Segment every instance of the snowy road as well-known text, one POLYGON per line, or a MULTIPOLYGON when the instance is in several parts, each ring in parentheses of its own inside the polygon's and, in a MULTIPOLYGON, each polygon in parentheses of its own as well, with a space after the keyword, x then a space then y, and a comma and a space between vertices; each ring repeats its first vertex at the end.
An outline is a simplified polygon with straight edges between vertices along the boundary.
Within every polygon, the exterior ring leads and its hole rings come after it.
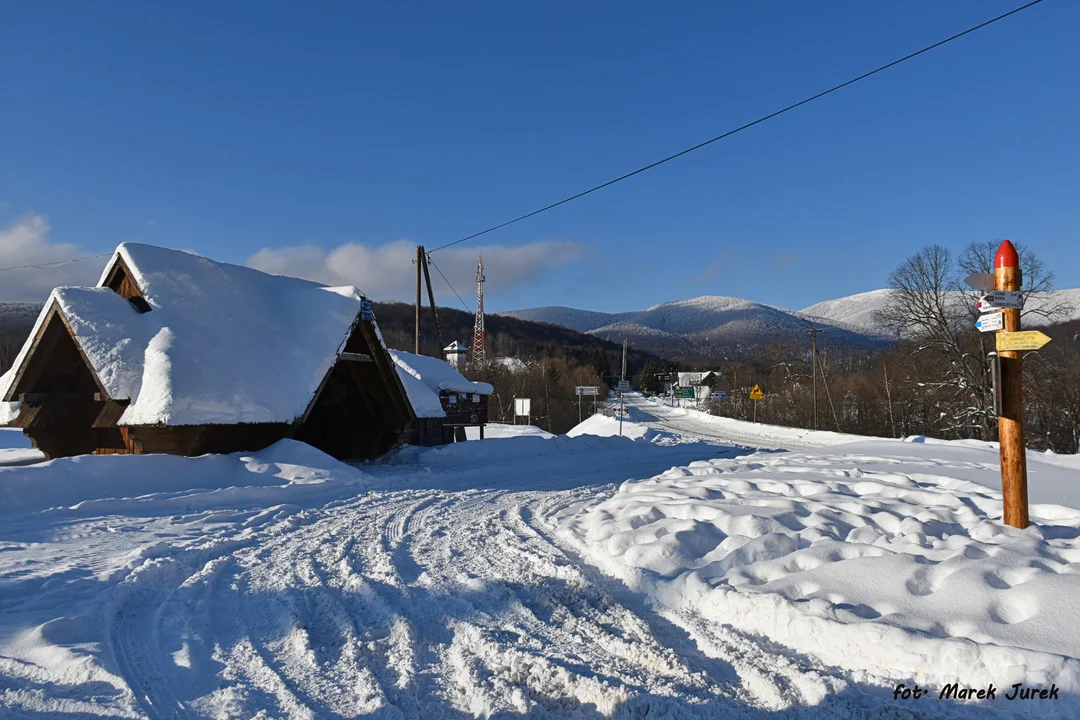
POLYGON ((713 416, 698 411, 668 406, 658 399, 648 399, 636 394, 627 394, 625 401, 632 421, 642 423, 657 430, 677 433, 682 436, 712 441, 720 441, 749 448, 781 450, 794 450, 809 449, 862 440, 864 437, 826 431, 817 431, 755 423, 713 416))
POLYGON ((351 469, 289 445, 248 458, 93 458, 8 470, 7 514, 0 528, 0 716, 217 717, 325 718, 362 716, 432 720, 475 717, 800 718, 919 717, 966 712, 952 703, 913 708, 894 702, 881 679, 840 670, 677 606, 658 606, 581 558, 585 548, 563 521, 612 497, 623 480, 646 478, 702 459, 745 455, 741 448, 674 439, 552 438, 533 436, 407 450, 386 462, 351 469), (166 492, 131 498, 123 473, 149 472, 166 492), (27 498, 48 494, 52 508, 12 514, 9 506, 23 501, 14 479, 29 481, 27 498), (90 461, 98 476, 81 468, 90 461))

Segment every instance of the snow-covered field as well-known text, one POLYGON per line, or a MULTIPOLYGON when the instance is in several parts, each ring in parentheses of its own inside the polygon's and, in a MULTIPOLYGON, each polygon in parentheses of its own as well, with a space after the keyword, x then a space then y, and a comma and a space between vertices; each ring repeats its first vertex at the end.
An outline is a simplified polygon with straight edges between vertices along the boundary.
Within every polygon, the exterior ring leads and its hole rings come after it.
MULTIPOLYGON (((291 440, 256 453, 196 458, 103 456, 12 466, 0 455, 0 717, 380 717, 436 719, 474 717, 815 717, 1080 716, 1080 582, 1080 466, 1073 456, 1031 455, 1034 526, 1022 532, 1001 526, 995 448, 990 444, 870 440, 727 421, 634 398, 620 438, 615 419, 592 417, 570 437, 555 437, 529 426, 488 426, 485 439, 436 448, 406 448, 379 462, 350 467, 291 440), (1000 699, 990 702, 938 700, 942 685, 996 684, 1000 699), (1002 696, 1017 681, 1058 687, 1060 699, 1007 702, 1002 696), (893 699, 899 682, 935 690, 926 700, 893 699), (747 449, 756 443, 795 451, 747 449)), ((19 437, 3 432, 0 443, 18 445, 19 437)))

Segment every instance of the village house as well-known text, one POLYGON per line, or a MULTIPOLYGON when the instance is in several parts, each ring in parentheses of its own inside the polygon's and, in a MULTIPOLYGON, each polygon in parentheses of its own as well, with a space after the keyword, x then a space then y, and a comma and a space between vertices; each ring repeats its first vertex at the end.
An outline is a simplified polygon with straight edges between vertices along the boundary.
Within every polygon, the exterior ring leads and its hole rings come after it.
MULTIPOLYGON (((461 415, 433 412, 443 393, 420 383, 407 391, 401 364, 392 357, 381 338, 370 302, 353 287, 333 287, 213 261, 190 253, 127 242, 119 246, 105 268, 97 287, 61 287, 53 291, 12 368, 0 378, 0 424, 21 428, 48 458, 85 454, 152 453, 195 455, 260 449, 286 437, 304 441, 342 460, 375 458, 398 444, 423 439, 427 445, 447 441, 442 426, 463 424, 461 415)), ((472 425, 486 421, 486 388, 469 386, 466 396, 482 396, 465 415, 472 425)), ((461 376, 440 359, 421 358, 444 366, 448 373, 461 376)))

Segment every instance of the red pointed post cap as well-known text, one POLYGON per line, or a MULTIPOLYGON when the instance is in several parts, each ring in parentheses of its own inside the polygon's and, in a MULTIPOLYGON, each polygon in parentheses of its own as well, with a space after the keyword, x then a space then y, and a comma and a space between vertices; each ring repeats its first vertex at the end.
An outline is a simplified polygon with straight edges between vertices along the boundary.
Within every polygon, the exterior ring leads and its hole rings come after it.
POLYGON ((1006 239, 1001 244, 995 256, 994 268, 1019 267, 1019 259, 1017 251, 1010 241, 1006 239))

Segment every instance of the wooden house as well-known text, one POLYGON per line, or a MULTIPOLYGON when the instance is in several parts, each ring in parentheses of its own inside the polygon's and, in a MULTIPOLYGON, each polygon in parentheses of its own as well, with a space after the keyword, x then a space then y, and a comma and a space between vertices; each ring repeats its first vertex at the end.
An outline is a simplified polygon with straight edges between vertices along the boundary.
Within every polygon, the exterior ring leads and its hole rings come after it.
POLYGON ((484 426, 488 420, 488 399, 494 388, 488 383, 468 381, 455 367, 439 359, 391 349, 390 354, 397 365, 402 381, 418 419, 416 427, 410 439, 414 445, 437 445, 464 439, 466 427, 479 427, 479 438, 484 437, 484 426))
POLYGON ((48 458, 91 453, 160 453, 195 455, 260 449, 286 437, 304 441, 340 459, 355 460, 377 456, 414 435, 419 423, 395 363, 382 340, 369 302, 353 287, 333 287, 213 261, 189 253, 138 244, 122 244, 108 263, 96 288, 64 287, 53 291, 12 368, 0 378, 0 423, 21 428, 48 458))

